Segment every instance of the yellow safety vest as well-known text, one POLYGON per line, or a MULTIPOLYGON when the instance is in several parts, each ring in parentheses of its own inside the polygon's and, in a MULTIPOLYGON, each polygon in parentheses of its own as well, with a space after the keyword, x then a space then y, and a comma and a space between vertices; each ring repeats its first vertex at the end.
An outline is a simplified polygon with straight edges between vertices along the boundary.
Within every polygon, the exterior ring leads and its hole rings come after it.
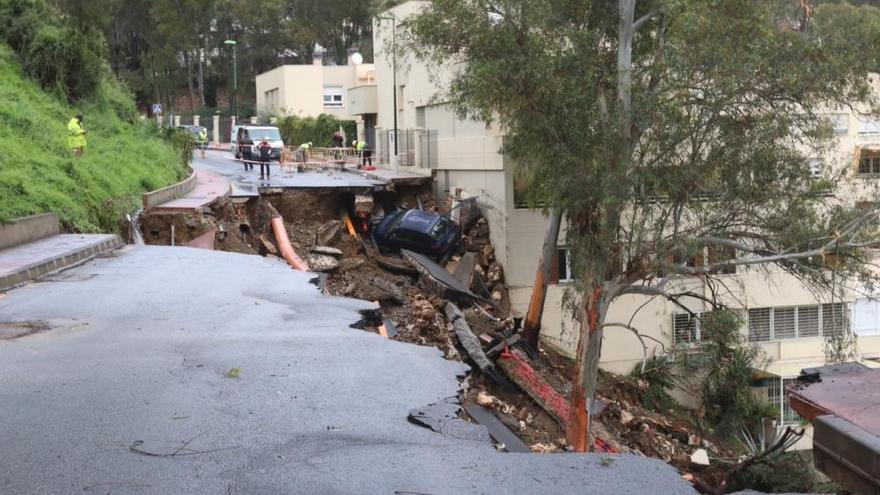
POLYGON ((81 148, 85 148, 86 144, 85 131, 81 123, 74 117, 69 122, 67 126, 68 134, 68 144, 70 149, 81 148))

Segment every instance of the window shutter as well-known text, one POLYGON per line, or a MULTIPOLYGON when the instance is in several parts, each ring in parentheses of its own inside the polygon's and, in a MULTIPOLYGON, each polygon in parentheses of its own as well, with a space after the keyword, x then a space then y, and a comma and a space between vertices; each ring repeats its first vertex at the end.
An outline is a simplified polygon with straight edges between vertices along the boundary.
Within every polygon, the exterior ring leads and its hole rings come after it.
POLYGON ((749 341, 753 342, 770 340, 770 308, 749 309, 748 325, 749 331, 749 341))
POLYGON ((822 304, 822 332, 823 336, 827 336, 836 335, 846 330, 849 318, 846 312, 846 305, 842 303, 834 304, 822 304))
POLYGON ((676 344, 688 343, 695 340, 695 321, 689 313, 675 313, 673 316, 673 343, 676 344))
POLYGON ((819 306, 802 306, 797 308, 798 330, 798 337, 815 337, 819 336, 819 306))
POLYGON ((773 327, 773 339, 786 339, 795 338, 795 307, 790 307, 786 308, 774 308, 773 327))

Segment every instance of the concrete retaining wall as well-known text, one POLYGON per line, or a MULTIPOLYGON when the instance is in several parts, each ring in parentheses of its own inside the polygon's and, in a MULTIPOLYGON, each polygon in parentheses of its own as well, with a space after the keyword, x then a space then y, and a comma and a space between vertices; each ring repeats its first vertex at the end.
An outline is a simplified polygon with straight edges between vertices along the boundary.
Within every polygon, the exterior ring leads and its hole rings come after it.
POLYGON ((188 177, 180 182, 161 189, 143 194, 143 206, 145 211, 157 206, 182 197, 192 191, 196 185, 196 174, 192 168, 188 166, 188 177))
POLYGON ((5 249, 34 241, 60 233, 59 219, 54 213, 46 213, 17 219, 9 223, 0 223, 0 249, 5 249))

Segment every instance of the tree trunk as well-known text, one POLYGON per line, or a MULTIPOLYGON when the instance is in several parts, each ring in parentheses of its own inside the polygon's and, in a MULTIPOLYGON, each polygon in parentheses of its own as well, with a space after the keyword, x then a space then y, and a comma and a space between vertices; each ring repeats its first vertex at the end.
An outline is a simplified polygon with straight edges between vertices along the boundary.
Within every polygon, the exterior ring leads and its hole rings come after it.
POLYGON ((200 45, 198 53, 198 89, 201 105, 204 107, 206 104, 205 94, 204 77, 204 64, 205 54, 207 50, 200 45))
POLYGON ((191 113, 196 111, 195 92, 193 81, 193 73, 192 58, 190 50, 184 50, 184 59, 186 67, 186 74, 188 90, 188 94, 191 113))
POLYGON ((602 287, 597 287, 584 295, 584 314, 579 325, 579 335, 576 359, 577 367, 572 385, 571 410, 572 415, 567 433, 567 438, 569 442, 577 452, 588 452, 590 447, 590 425, 591 411, 593 406, 592 401, 596 389, 598 370, 598 359, 601 349, 602 332, 601 327, 604 312, 602 306, 603 291, 602 287))
POLYGON ((537 351, 538 347, 542 316, 546 298, 546 294, 553 263, 557 253, 558 240, 561 221, 561 216, 559 208, 551 208, 548 218, 549 222, 545 236, 542 254, 536 274, 527 314, 524 322, 523 335, 525 342, 533 349, 537 351))

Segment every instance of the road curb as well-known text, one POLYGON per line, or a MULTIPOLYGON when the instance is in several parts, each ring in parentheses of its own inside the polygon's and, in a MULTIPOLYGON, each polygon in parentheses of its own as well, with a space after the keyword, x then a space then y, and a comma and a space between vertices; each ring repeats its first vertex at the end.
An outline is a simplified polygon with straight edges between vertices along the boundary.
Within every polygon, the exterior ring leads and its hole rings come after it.
POLYGON ((117 235, 95 244, 89 245, 58 256, 28 265, 23 266, 15 272, 0 277, 0 291, 10 289, 53 272, 67 268, 87 260, 99 254, 122 246, 123 242, 117 235))

